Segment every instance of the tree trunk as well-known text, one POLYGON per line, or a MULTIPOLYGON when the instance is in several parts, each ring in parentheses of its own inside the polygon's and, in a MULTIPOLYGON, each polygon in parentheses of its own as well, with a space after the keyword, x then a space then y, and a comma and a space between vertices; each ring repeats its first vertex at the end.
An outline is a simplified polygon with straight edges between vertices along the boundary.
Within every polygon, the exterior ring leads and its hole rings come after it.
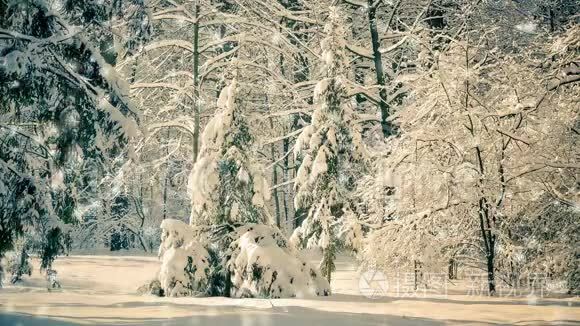
MULTIPOLYGON (((134 199, 134 203, 135 205, 136 211, 140 219, 140 225, 139 227, 137 236, 145 252, 149 252, 150 251, 143 238, 143 236, 144 230, 143 230, 145 219, 145 215, 143 211, 143 179, 142 181, 143 176, 142 173, 139 173, 139 199, 138 201, 134 199)), ((151 252, 153 251, 151 247, 151 252)))
POLYGON ((494 257, 495 259, 493 252, 489 254, 488 253, 487 260, 488 282, 489 288, 489 295, 494 296, 496 292, 495 280, 494 261, 494 257))
MULTIPOLYGON (((383 68, 382 57, 380 50, 380 40, 377 28, 376 15, 376 1, 372 0, 368 0, 368 15, 372 46, 374 64, 376 73, 376 79, 380 89, 379 93, 380 101, 379 106, 381 114, 381 120, 382 132, 385 137, 391 135, 392 131, 391 125, 388 120, 390 113, 390 109, 387 100, 387 91, 385 87, 385 77, 383 68)), ((393 10, 397 10, 394 7, 393 10)))
POLYGON ((415 291, 418 290, 420 281, 421 281, 422 277, 421 267, 421 263, 419 261, 415 260, 414 261, 414 289, 415 291))
MULTIPOLYGON (((167 162, 166 165, 166 172, 164 178, 163 202, 163 219, 167 219, 167 205, 168 191, 169 171, 169 162, 167 162)), ((170 129, 167 129, 167 142, 169 142, 170 136, 170 129)), ((166 148, 166 154, 168 155, 169 154, 168 145, 166 148)))
POLYGON ((554 12, 552 8, 550 6, 548 9, 549 20, 550 22, 550 32, 554 32, 555 30, 555 25, 554 12))
POLYGON ((496 239, 491 229, 492 227, 490 218, 490 214, 494 214, 489 211, 489 206, 486 199, 483 196, 479 201, 479 212, 480 228, 482 239, 484 243, 484 248, 485 254, 488 279, 489 295, 494 296, 496 291, 495 282, 495 243, 496 239))
POLYGON ((164 221, 167 217, 167 200, 168 178, 167 173, 168 175, 167 171, 166 174, 164 182, 163 201, 163 219, 164 221))
POLYGON ((454 259, 450 259, 449 261, 448 270, 448 277, 451 281, 452 280, 456 279, 457 275, 456 276, 456 271, 455 266, 456 264, 454 259))
POLYGON ((137 236, 140 242, 140 244, 145 252, 149 252, 149 249, 148 249, 142 236, 142 234, 138 233, 137 236))
MULTIPOLYGON (((276 188, 272 190, 272 195, 274 199, 275 207, 276 220, 276 224, 279 228, 281 226, 280 219, 280 205, 278 196, 278 192, 277 188, 276 188)), ((277 163, 272 166, 273 173, 272 171, 273 184, 277 184, 278 182, 277 163)), ((271 143, 271 156, 272 162, 276 162, 275 149, 275 143, 271 143)), ((271 129, 275 128, 274 127, 272 118, 269 119, 271 129)))
POLYGON ((331 283, 332 265, 332 261, 331 259, 327 259, 326 264, 326 277, 330 286, 331 283))
POLYGON ((193 97, 194 101, 193 105, 194 111, 194 121, 193 144, 193 162, 196 163, 199 152, 199 139, 200 129, 199 86, 199 22, 198 22, 200 6, 196 3, 194 12, 195 18, 195 22, 193 25, 194 32, 193 51, 193 81, 194 95, 193 97))
MULTIPOLYGON (((364 58, 360 57, 355 57, 353 64, 353 70, 354 74, 355 82, 361 85, 365 85, 365 77, 366 73, 365 69, 361 67, 364 60, 364 58)), ((361 94, 356 94, 355 98, 357 105, 357 110, 361 110, 361 104, 368 100, 361 94)), ((351 23, 351 37, 354 39, 358 37, 358 32, 356 26, 353 19, 353 23, 351 23)))
MULTIPOLYGON (((2 264, 0 264, 0 289, 3 288, 4 284, 3 286, 4 274, 4 270, 2 266, 2 264)), ((1 254, 0 256, 0 261, 3 258, 1 254)))
POLYGON ((227 271, 225 272, 224 289, 224 294, 222 294, 226 297, 231 297, 231 275, 229 271, 227 271))
MULTIPOLYGON (((288 182, 289 178, 288 179, 289 161, 289 155, 286 155, 289 149, 289 141, 287 138, 283 140, 283 152, 286 156, 284 159, 283 181, 284 183, 288 182)), ((287 194, 290 192, 286 190, 290 188, 290 184, 286 186, 282 187, 283 191, 283 198, 284 218, 284 222, 286 226, 287 226, 289 219, 289 214, 288 216, 289 210, 288 205, 287 194)))

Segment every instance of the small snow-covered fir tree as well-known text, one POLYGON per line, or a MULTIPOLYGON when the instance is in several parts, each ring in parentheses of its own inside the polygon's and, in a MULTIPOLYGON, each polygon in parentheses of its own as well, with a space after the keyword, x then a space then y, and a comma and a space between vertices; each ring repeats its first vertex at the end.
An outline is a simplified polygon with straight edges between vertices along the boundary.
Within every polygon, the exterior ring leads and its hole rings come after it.
POLYGON ((176 220, 163 220, 163 234, 160 255, 163 261, 159 278, 160 285, 165 294, 175 296, 198 294, 243 297, 286 297, 329 294, 329 286, 316 269, 312 267, 298 255, 272 221, 266 205, 270 198, 270 190, 260 165, 250 157, 252 136, 236 101, 237 83, 235 79, 221 93, 218 102, 219 111, 207 124, 203 134, 200 155, 190 175, 189 188, 192 199, 192 212, 189 226, 176 220))
POLYGON ((329 285, 316 269, 308 263, 295 252, 279 229, 271 225, 257 224, 248 224, 237 229, 232 236, 236 240, 230 244, 227 254, 231 258, 228 262, 227 268, 231 273, 232 284, 231 293, 233 297, 266 297, 271 298, 317 296, 330 294, 329 285))
MULTIPOLYGON (((331 8, 328 22, 325 27, 326 38, 322 41, 323 77, 316 86, 314 93, 314 110, 311 124, 304 129, 298 138, 295 148, 295 158, 301 161, 295 183, 296 196, 295 201, 295 208, 310 208, 308 215, 300 227, 296 229, 293 238, 308 247, 322 247, 323 257, 320 266, 323 273, 329 281, 334 267, 334 258, 338 243, 338 234, 340 226, 340 220, 348 206, 345 199, 354 185, 355 170, 353 163, 363 158, 364 152, 360 130, 355 121, 355 117, 350 100, 347 95, 346 80, 346 62, 344 33, 338 8, 331 8)), ((361 232, 342 232, 353 236, 361 232)), ((356 240, 348 239, 351 243, 356 240)))
POLYGON ((202 295, 206 294, 210 272, 210 257, 208 252, 200 243, 192 229, 185 223, 181 221, 170 219, 166 219, 161 223, 162 235, 162 241, 159 251, 159 255, 162 259, 162 263, 159 275, 160 286, 166 296, 185 296, 202 295))
POLYGON ((195 164, 191 173, 189 183, 189 189, 192 199, 192 212, 189 224, 232 225, 239 225, 247 223, 270 223, 270 216, 265 207, 265 203, 270 200, 270 189, 262 171, 249 155, 252 139, 248 126, 235 102, 236 96, 237 80, 233 79, 230 84, 222 91, 218 100, 218 108, 220 112, 211 119, 206 126, 202 136, 202 143, 199 159, 195 164))

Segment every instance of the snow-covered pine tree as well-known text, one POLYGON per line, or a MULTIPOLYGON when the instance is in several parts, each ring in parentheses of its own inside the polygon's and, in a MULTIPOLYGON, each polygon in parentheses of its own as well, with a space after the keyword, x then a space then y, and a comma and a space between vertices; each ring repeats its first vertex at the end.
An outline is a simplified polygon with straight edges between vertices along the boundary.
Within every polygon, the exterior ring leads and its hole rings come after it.
POLYGON ((291 248, 283 235, 273 223, 265 204, 270 200, 270 189, 259 164, 252 159, 251 137, 248 126, 236 100, 237 82, 235 78, 221 93, 218 102, 219 111, 207 124, 203 133, 200 155, 190 175, 189 188, 192 199, 192 212, 189 226, 175 220, 165 220, 162 225, 163 234, 160 252, 163 262, 159 279, 164 293, 175 296, 196 294, 244 297, 286 297, 310 295, 328 295, 329 286, 316 269, 312 267, 291 248))
POLYGON ((36 237, 32 247, 41 257, 43 269, 50 269, 53 260, 67 245, 67 224, 74 221, 77 187, 85 159, 94 159, 102 165, 108 164, 107 157, 123 155, 122 146, 135 133, 135 121, 139 115, 128 99, 128 87, 112 68, 117 55, 106 49, 113 43, 111 17, 121 19, 126 10, 132 11, 130 26, 130 35, 121 46, 132 52, 149 32, 148 18, 143 1, 136 0, 125 3, 118 2, 22 0, 24 1, 0 1, 0 146, 0 252, 0 257, 13 246, 14 241, 25 232, 36 237))
MULTIPOLYGON (((347 94, 347 58, 345 52, 344 32, 338 9, 333 7, 330 11, 329 18, 324 30, 326 35, 321 45, 323 50, 322 57, 323 61, 322 72, 323 77, 316 86, 314 93, 314 109, 311 124, 304 128, 297 140, 294 155, 301 162, 295 182, 295 208, 311 209, 300 227, 296 229, 292 239, 307 247, 322 247, 323 257, 319 267, 330 283, 338 241, 338 236, 341 225, 341 218, 348 209, 347 196, 354 186, 355 167, 353 163, 364 158, 364 148, 359 127, 356 123, 355 114, 347 94)), ((361 232, 340 232, 353 235, 361 232)), ((344 225, 357 226, 351 222, 344 225)))
POLYGON ((271 223, 271 216, 265 208, 265 203, 270 200, 270 192, 268 183, 257 163, 252 161, 250 155, 252 138, 247 123, 235 102, 236 98, 237 80, 233 79, 230 84, 221 92, 217 105, 220 111, 207 123, 202 136, 202 143, 199 158, 195 164, 190 175, 189 188, 192 200, 192 209, 190 224, 195 225, 203 225, 222 226, 229 230, 246 223, 271 223))

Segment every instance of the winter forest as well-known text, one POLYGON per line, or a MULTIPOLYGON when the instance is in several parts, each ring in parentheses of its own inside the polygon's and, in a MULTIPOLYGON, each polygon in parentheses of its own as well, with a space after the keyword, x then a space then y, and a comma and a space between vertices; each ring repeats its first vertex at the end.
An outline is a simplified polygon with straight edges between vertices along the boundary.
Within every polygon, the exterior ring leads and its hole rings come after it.
POLYGON ((580 2, 567 0, 0 0, 0 325, 75 325, 80 323, 118 325, 553 325, 572 325, 580 322, 580 2))

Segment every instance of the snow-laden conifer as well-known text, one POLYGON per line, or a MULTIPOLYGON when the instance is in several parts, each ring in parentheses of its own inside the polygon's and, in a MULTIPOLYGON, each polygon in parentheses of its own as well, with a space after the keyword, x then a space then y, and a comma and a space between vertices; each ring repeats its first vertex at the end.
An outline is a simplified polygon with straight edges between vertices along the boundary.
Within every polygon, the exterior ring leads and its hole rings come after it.
POLYGON ((270 190, 259 163, 252 159, 252 138, 240 107, 236 101, 237 82, 234 78, 222 91, 218 101, 219 112, 209 121, 203 133, 200 155, 190 175, 189 190, 192 200, 192 212, 189 225, 175 220, 166 220, 161 224, 164 230, 160 252, 162 263, 160 278, 161 287, 167 295, 180 296, 200 294, 242 297, 288 297, 330 294, 329 286, 317 270, 300 257, 273 223, 267 208, 270 197, 270 190))
MULTIPOLYGON (((301 161, 295 182, 295 207, 310 209, 307 217, 296 231, 293 240, 298 240, 299 244, 309 247, 321 247, 323 252, 320 268, 329 281, 334 267, 334 259, 337 248, 339 229, 344 212, 348 207, 347 198, 354 185, 355 163, 364 157, 364 148, 359 127, 355 121, 356 116, 347 93, 347 57, 345 53, 345 45, 343 25, 337 8, 331 8, 327 24, 324 29, 326 36, 322 42, 322 78, 317 84, 314 91, 314 108, 311 124, 305 128, 298 137, 294 152, 295 158, 301 161)), ((350 233, 351 236, 361 233, 350 233)), ((356 241, 349 238, 349 242, 356 241)), ((349 222, 350 227, 355 225, 349 222)), ((349 232, 345 229, 342 233, 349 232)))

